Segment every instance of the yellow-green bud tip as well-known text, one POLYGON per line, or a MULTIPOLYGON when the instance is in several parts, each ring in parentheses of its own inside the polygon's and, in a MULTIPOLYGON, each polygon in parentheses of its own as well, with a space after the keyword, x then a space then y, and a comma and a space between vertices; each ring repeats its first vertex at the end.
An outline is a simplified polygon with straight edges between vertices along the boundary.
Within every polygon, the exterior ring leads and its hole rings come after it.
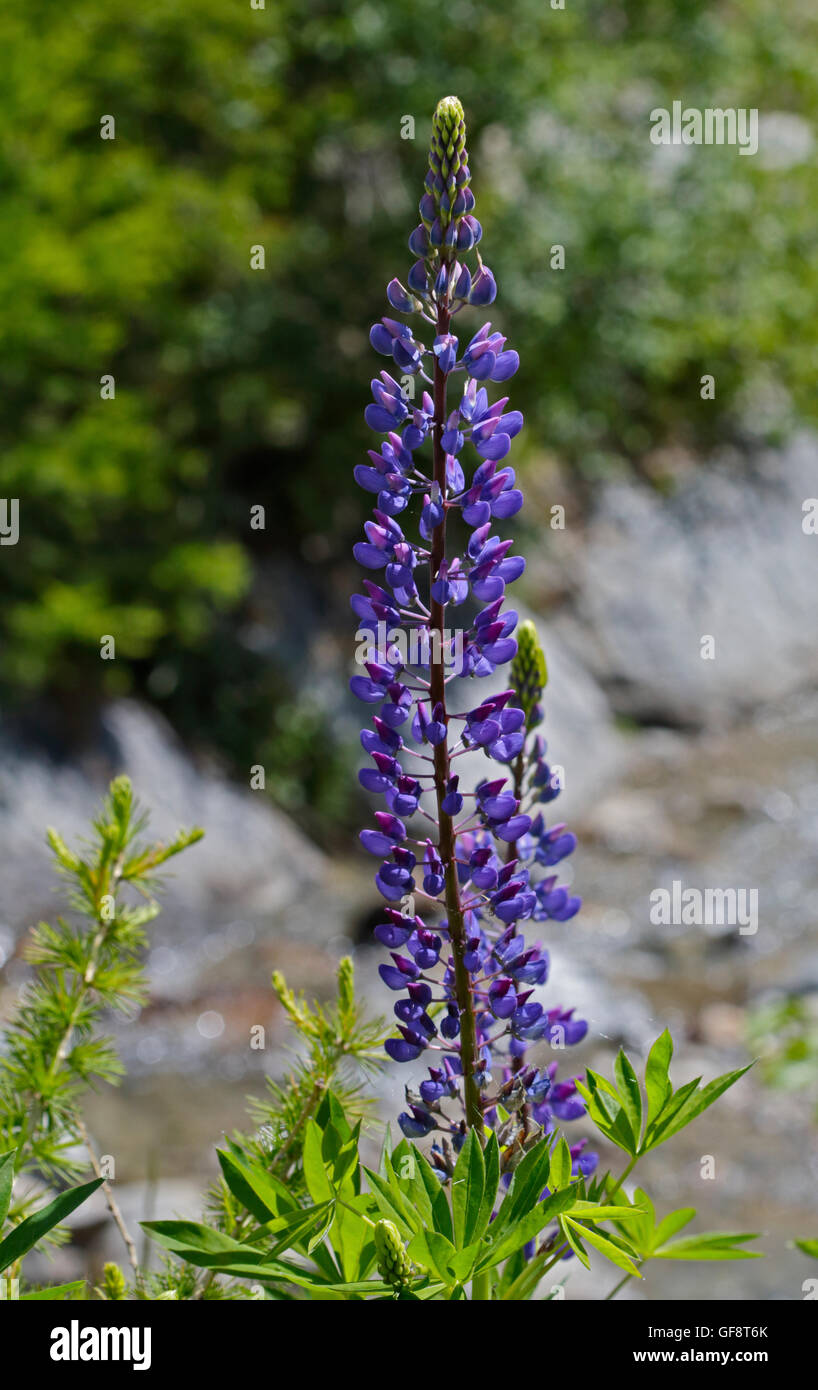
POLYGON ((119 1266, 111 1261, 104 1264, 103 1275, 103 1288, 106 1298, 110 1301, 121 1301, 126 1299, 126 1285, 124 1276, 119 1266))
POLYGON ((464 120, 464 109, 459 99, 455 96, 450 95, 443 98, 437 104, 434 115, 435 122, 452 126, 464 120))

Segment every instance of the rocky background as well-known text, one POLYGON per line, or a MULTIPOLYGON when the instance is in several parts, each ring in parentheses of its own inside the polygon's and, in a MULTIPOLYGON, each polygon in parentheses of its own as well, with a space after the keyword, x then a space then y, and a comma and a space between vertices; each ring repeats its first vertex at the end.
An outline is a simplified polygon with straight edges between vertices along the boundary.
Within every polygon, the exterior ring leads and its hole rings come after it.
MULTIPOLYGON (((784 991, 818 1002, 818 541, 801 530, 802 506, 818 479, 818 441, 806 434, 785 451, 761 453, 742 469, 718 457, 682 477, 670 501, 634 482, 603 486, 586 520, 558 532, 531 530, 524 600, 541 627, 549 665, 545 728, 553 760, 565 766, 566 786, 558 811, 581 837, 572 868, 584 910, 569 925, 550 924, 545 937, 553 960, 548 999, 574 1005, 590 1022, 589 1038, 570 1060, 606 1071, 620 1042, 638 1058, 666 1024, 677 1041, 674 1080, 713 1075, 748 1060, 747 1013, 784 991), (733 927, 655 927, 649 922, 650 892, 678 879, 688 886, 758 889, 759 932, 743 936, 733 927), (701 636, 715 637, 715 660, 700 659, 701 636)), ((197 1213, 221 1133, 243 1123, 244 1095, 261 1092, 263 1073, 281 1074, 289 1041, 268 984, 272 968, 319 997, 330 991, 337 957, 352 950, 362 991, 373 1013, 388 1012, 391 1002, 375 971, 380 954, 368 942, 378 906, 367 857, 350 843, 339 853, 315 843, 264 796, 230 781, 216 764, 191 757, 156 711, 130 698, 107 703, 82 751, 5 736, 0 763, 0 827, 7 865, 0 890, 1 1012, 11 1004, 26 972, 19 956, 28 924, 61 908, 43 837, 44 825, 55 824, 70 842, 81 834, 111 774, 128 771, 160 836, 193 819, 206 828, 206 840, 175 862, 150 938, 151 1003, 116 1032, 129 1072, 124 1086, 91 1099, 91 1126, 99 1149, 117 1158, 116 1196, 131 1221, 153 1214, 197 1213), (251 1051, 248 1031, 259 1022, 267 1028, 267 1050, 251 1051)), ((700 1227, 761 1231, 766 1260, 701 1266, 654 1263, 644 1284, 620 1296, 661 1299, 710 1298, 798 1298, 807 1263, 786 1242, 818 1230, 817 1088, 788 1092, 767 1087, 757 1067, 711 1111, 640 1168, 658 1207, 697 1206, 700 1227), (715 1180, 700 1177, 704 1155, 715 1158, 715 1180)), ((348 670, 333 613, 304 631, 296 677, 321 693, 333 718, 354 731, 358 714, 344 694, 348 670)), ((74 1214, 79 1244, 58 1254, 53 1277, 116 1254, 116 1236, 99 1201, 74 1214)), ((572 1267, 568 1297, 601 1297, 616 1279, 572 1267)), ((393 1117, 403 1098, 393 1068, 376 1083, 380 1118, 393 1117)))

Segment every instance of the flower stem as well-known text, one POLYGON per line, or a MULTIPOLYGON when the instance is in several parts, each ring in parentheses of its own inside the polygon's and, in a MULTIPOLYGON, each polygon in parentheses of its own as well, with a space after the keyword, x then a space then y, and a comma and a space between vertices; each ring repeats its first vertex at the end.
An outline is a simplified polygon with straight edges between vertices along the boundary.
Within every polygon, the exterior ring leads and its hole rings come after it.
POLYGON ((613 1288, 605 1297, 605 1301, 613 1299, 618 1292, 633 1276, 629 1274, 626 1274, 613 1288))
POLYGON ((613 1188, 608 1195, 606 1204, 613 1204, 614 1199, 625 1181, 632 1171, 641 1155, 635 1155, 625 1168, 616 1182, 613 1188))
MULTIPOLYGON (((455 838, 452 819, 443 809, 449 770, 448 730, 446 737, 434 747, 435 788, 437 797, 440 857, 445 869, 445 891, 449 933, 454 961, 455 991, 460 1018, 460 1054, 463 1076, 465 1113, 468 1125, 482 1138, 484 1126, 480 1094, 475 1075, 477 1058, 476 1027, 471 980, 465 965, 466 935, 455 856, 455 838)), ((433 442, 434 478, 443 500, 446 494, 446 456, 441 442, 446 419, 446 375, 435 360, 433 442)), ((443 654, 444 607, 431 597, 430 630, 439 632, 439 642, 431 640, 430 695, 433 707, 441 704, 445 715, 445 674, 443 654)), ((446 508, 443 517, 433 532, 430 560, 430 585, 434 583, 446 554, 446 508)), ((437 316, 437 334, 448 333, 450 314, 445 304, 439 304, 437 316)))

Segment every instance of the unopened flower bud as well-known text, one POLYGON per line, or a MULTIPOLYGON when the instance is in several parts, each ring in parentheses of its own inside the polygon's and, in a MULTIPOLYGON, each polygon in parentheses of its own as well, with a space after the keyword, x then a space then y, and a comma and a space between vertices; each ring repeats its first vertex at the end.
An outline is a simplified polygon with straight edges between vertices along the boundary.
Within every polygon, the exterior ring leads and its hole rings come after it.
POLYGON ((511 683, 515 688, 518 706, 525 712, 527 725, 531 727, 540 720, 532 718, 537 708, 548 679, 546 660, 533 622, 526 620, 519 624, 516 634, 517 640, 517 652, 511 664, 511 683))
POLYGON ((378 1270, 383 1279, 397 1289, 404 1289, 410 1284, 415 1272, 415 1268, 406 1253, 397 1227, 390 1220, 381 1220, 374 1226, 374 1238, 377 1260, 378 1270))
POLYGON ((105 1299, 112 1301, 123 1301, 126 1296, 126 1283, 122 1270, 115 1262, 105 1262, 103 1270, 103 1278, 102 1289, 105 1299))

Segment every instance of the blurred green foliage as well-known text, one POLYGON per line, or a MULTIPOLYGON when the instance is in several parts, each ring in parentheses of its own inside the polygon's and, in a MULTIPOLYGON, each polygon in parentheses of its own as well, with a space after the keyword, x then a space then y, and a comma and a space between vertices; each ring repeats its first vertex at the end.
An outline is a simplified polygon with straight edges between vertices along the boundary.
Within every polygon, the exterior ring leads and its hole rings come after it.
POLYGON ((814 1116, 818 1122, 818 993, 801 995, 785 995, 774 997, 757 1006, 749 1015, 747 1025, 747 1041, 749 1050, 759 1058, 762 1078, 765 1084, 785 1091, 802 1091, 815 1103, 814 1116))
MULTIPOLYGON (((288 564, 319 607, 342 603, 349 542, 361 515, 350 472, 365 445, 366 378, 381 366, 366 341, 389 277, 406 274, 431 112, 446 91, 463 99, 486 256, 501 285, 496 319, 524 355, 514 394, 529 422, 519 458, 523 472, 548 450, 586 488, 615 469, 651 469, 656 451, 780 437, 798 421, 815 419, 817 189, 800 124, 816 110, 818 38, 812 0, 755 0, 567 0, 563 11, 544 1, 269 0, 262 10, 243 0, 79 0, 67 8, 35 0, 0 15, 0 58, 5 104, 0 161, 0 362, 4 379, 0 495, 21 499, 21 542, 3 550, 6 594, 0 618, 4 701, 24 703, 39 691, 82 706, 97 695, 139 690, 159 702, 184 732, 202 731, 242 767, 258 759, 260 739, 275 753, 299 719, 301 666, 278 641, 277 624, 298 639, 299 607, 281 600, 263 656, 250 637, 260 595, 288 564), (649 142, 650 110, 674 101, 790 113, 790 144, 747 159, 734 148, 658 149, 649 142), (117 662, 99 660, 101 635, 117 637, 117 662), (250 531, 250 506, 266 505, 267 530, 250 531), (702 374, 716 376, 716 400, 699 399, 702 374), (115 400, 100 399, 100 377, 115 376, 115 400), (250 269, 250 247, 265 247, 266 269, 250 269), (565 270, 551 269, 552 245, 565 245, 565 270), (100 119, 115 117, 116 139, 100 139, 100 119), (415 116, 416 139, 401 139, 403 116, 415 116)), ((338 789, 312 739, 313 769, 333 805, 338 789)))

